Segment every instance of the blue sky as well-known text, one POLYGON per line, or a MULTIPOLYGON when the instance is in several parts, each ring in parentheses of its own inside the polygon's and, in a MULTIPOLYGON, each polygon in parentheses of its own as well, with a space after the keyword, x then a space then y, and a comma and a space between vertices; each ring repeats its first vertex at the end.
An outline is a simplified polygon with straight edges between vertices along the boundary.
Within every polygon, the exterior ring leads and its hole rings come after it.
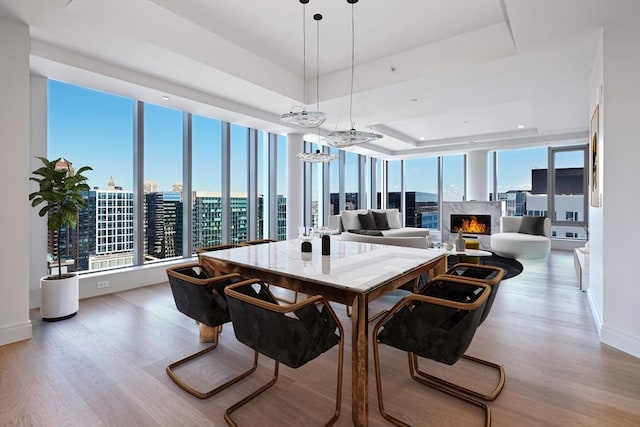
MULTIPOLYGON (((49 158, 66 157, 77 168, 86 165, 93 167, 93 171, 87 173, 90 185, 104 189, 110 177, 123 189, 131 190, 133 185, 133 118, 134 100, 49 80, 49 158)), ((172 184, 182 182, 182 112, 156 105, 145 104, 145 181, 155 181, 160 191, 171 190, 172 184)), ((195 115, 193 121, 193 189, 219 191, 221 186, 220 159, 220 121, 195 115)), ((498 171, 498 191, 530 189, 531 169, 547 167, 547 147, 499 152, 498 171)), ((408 191, 436 192, 437 167, 436 158, 411 159, 405 162, 405 184, 408 191)), ((246 192, 247 166, 247 154, 245 140, 246 128, 236 125, 231 125, 231 192, 246 192)), ((462 193, 463 177, 461 156, 445 157, 443 174, 446 200, 458 200, 462 193)), ((575 153, 563 154, 556 157, 557 167, 579 166, 580 161, 575 153)), ((399 161, 389 165, 390 189, 396 192, 399 185, 399 161)), ((346 191, 357 191, 357 176, 347 173, 345 185, 346 191)), ((331 164, 331 192, 336 190, 337 162, 331 164)), ((354 170, 357 155, 348 153, 346 159, 347 171, 354 170)), ((279 185, 285 181, 285 170, 281 167, 279 185)), ((286 155, 280 149, 279 164, 283 164, 286 155)), ((261 131, 258 140, 266 139, 261 131)))

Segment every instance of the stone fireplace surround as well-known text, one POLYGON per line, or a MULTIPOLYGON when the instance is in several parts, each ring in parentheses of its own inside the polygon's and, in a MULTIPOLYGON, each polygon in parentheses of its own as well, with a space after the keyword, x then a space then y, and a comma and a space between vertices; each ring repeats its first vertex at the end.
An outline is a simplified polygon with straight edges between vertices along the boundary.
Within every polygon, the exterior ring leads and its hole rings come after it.
MULTIPOLYGON (((454 232, 452 236, 450 229, 450 214, 477 215, 491 215, 491 232, 496 233, 500 232, 500 217, 505 214, 505 201, 499 201, 491 202, 489 201, 469 201, 465 202, 442 202, 442 242, 452 242, 457 236, 454 232)), ((465 236, 472 236, 479 240, 481 249, 487 250, 491 249, 490 245, 491 235, 482 235, 462 234, 465 236)))

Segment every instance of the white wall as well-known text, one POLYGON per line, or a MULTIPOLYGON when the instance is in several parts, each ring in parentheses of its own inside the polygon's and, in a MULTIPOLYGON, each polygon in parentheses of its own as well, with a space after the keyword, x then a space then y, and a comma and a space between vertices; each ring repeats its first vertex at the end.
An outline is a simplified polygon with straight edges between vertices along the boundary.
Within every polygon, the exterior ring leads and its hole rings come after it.
POLYGON ((605 131, 602 138, 603 158, 603 227, 602 231, 603 287, 603 325, 601 336, 603 342, 640 357, 640 289, 635 269, 638 263, 637 245, 640 240, 640 229, 629 224, 629 220, 640 212, 640 197, 636 194, 640 186, 640 170, 638 162, 640 158, 640 42, 640 2, 637 2, 624 20, 605 26, 603 34, 603 98, 602 124, 605 131))
MULTIPOLYGON (((596 327, 600 336, 603 323, 603 215, 604 207, 600 208, 589 207, 589 230, 590 252, 589 275, 589 284, 588 297, 596 327)), ((599 104, 600 114, 600 139, 602 140, 606 132, 602 125, 602 120, 606 107, 602 100, 603 76, 603 42, 601 33, 599 44, 590 79, 589 110, 591 115, 596 105, 599 104)), ((604 159, 606 153, 600 149, 601 159, 604 159)), ((589 123, 590 117, 585 117, 585 123, 589 123)), ((606 166, 603 161, 600 166, 606 166)))
MULTIPOLYGON (((47 157, 47 78, 40 76, 31 75, 30 82, 30 139, 29 172, 39 168, 43 164, 34 156, 42 156, 47 157)), ((48 274, 47 269, 47 229, 46 218, 38 216, 38 210, 31 208, 29 215, 29 289, 31 295, 37 294, 39 302, 40 286, 40 278, 48 274)), ((38 190, 38 184, 29 180, 30 192, 38 190)), ((33 306, 31 301, 29 306, 33 306)))
POLYGON ((0 16, 0 95, 0 148, 3 154, 3 163, 0 169, 0 191, 4 205, 0 212, 0 240, 2 244, 2 252, 0 258, 0 345, 29 338, 32 333, 28 309, 29 285, 29 205, 27 196, 29 191, 29 112, 29 55, 30 47, 29 28, 23 24, 8 20, 0 16))

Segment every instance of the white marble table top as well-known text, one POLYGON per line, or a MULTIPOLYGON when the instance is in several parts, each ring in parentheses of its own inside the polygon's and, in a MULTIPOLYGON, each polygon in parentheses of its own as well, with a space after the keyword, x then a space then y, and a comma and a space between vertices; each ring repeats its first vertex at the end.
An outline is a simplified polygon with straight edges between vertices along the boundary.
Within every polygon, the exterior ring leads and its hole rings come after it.
POLYGON ((463 251, 456 251, 455 249, 449 250, 443 249, 437 249, 438 251, 446 253, 448 255, 459 255, 479 257, 483 257, 492 256, 492 252, 478 249, 472 249, 468 248, 463 251))
POLYGON ((319 282, 331 286, 358 292, 366 292, 393 278, 442 256, 446 252, 436 249, 422 249, 346 241, 331 239, 331 255, 325 256, 321 255, 321 242, 318 238, 312 240, 312 253, 301 253, 301 240, 295 239, 264 244, 241 247, 204 253, 203 256, 239 265, 248 266, 289 276, 319 282))

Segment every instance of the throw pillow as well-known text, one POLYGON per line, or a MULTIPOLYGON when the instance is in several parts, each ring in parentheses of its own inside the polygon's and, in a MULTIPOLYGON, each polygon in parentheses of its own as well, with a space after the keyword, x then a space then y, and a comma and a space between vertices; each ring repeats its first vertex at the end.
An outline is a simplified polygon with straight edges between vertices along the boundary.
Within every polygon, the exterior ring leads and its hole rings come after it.
POLYGON ((386 212, 378 212, 372 211, 371 213, 373 216, 377 230, 388 230, 390 229, 388 221, 386 212))
POLYGON ((360 212, 353 210, 350 211, 346 210, 341 212, 342 223, 343 229, 347 230, 352 229, 358 229, 362 228, 358 216, 360 212))
POLYGON ((368 230, 377 230, 376 222, 375 221, 373 216, 371 212, 367 212, 366 214, 358 214, 359 222, 360 220, 361 229, 368 230))
POLYGON ((545 217, 529 216, 523 216, 521 220, 519 229, 519 233, 534 235, 544 235, 544 223, 545 217))
POLYGON ((400 213, 398 209, 388 209, 387 212, 387 216, 388 222, 390 229, 398 229, 402 227, 402 223, 400 213))

